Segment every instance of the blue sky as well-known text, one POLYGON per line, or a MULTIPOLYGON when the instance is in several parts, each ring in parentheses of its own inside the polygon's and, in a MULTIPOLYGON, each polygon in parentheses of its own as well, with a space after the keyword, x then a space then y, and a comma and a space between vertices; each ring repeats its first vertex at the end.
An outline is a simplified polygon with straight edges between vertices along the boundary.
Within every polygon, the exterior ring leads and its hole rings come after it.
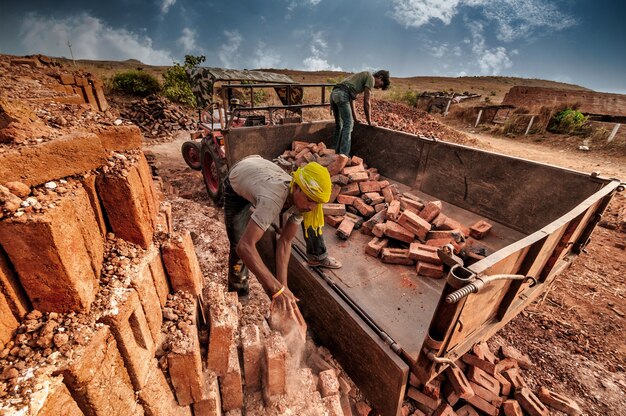
POLYGON ((424 76, 499 75, 546 79, 574 83, 600 91, 626 94, 626 1, 597 0, 257 0, 204 1, 196 0, 20 1, 0 0, 0 53, 21 55, 37 53, 69 57, 68 39, 71 43, 75 58, 113 60, 138 59, 147 64, 164 65, 183 60, 185 54, 206 55, 206 65, 233 68, 284 68, 308 70, 337 70, 352 71, 387 68, 394 77, 424 76))

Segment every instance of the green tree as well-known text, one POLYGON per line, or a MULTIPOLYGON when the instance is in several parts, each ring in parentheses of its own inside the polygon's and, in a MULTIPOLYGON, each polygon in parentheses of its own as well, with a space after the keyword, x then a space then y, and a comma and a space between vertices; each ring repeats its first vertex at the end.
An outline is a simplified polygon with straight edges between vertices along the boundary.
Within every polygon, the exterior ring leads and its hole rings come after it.
POLYGON ((116 92, 130 95, 144 97, 159 92, 161 87, 157 78, 146 72, 139 70, 128 70, 130 71, 119 72, 114 75, 110 83, 111 89, 116 92))
POLYGON ((163 76, 164 80, 163 89, 163 95, 174 102, 185 104, 196 108, 197 103, 186 71, 198 66, 206 60, 206 56, 202 56, 185 55, 185 60, 183 66, 175 61, 173 66, 168 69, 163 76))
POLYGON ((586 128, 588 117, 584 116, 580 111, 569 108, 566 108, 555 115, 552 119, 549 130, 556 133, 569 134, 586 134, 587 132, 586 128))

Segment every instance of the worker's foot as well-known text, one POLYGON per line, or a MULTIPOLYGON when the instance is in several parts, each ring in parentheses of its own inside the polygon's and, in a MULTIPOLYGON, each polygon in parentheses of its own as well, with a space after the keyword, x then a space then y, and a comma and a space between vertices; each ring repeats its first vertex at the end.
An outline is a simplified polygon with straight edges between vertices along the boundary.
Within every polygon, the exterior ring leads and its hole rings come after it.
POLYGON ((310 267, 322 267, 332 269, 338 269, 342 267, 342 263, 332 257, 326 257, 326 258, 319 260, 308 260, 307 262, 310 267))

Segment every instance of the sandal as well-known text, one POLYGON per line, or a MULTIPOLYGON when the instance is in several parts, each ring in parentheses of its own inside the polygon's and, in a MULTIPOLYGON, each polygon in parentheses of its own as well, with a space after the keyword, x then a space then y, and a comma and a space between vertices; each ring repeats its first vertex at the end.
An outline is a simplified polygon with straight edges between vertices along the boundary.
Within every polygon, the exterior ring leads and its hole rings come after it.
POLYGON ((338 269, 342 267, 342 263, 332 257, 327 257, 321 260, 308 260, 307 263, 310 267, 322 267, 332 269, 338 269))

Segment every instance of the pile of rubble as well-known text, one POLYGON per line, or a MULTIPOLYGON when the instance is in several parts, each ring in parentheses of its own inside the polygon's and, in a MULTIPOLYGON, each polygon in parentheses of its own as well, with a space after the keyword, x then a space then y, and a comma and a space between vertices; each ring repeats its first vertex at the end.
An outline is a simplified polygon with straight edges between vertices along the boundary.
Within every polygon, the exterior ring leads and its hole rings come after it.
POLYGON ((491 228, 490 224, 481 220, 468 227, 441 212, 443 206, 441 201, 425 201, 409 192, 399 193, 397 186, 382 179, 376 168, 368 168, 362 157, 337 155, 333 149, 328 149, 323 142, 313 143, 294 141, 291 149, 281 154, 281 159, 290 164, 301 166, 312 161, 318 162, 329 170, 333 187, 329 203, 323 205, 326 223, 335 228, 338 237, 345 240, 349 239, 354 230, 360 229, 362 233, 374 237, 368 244, 365 250, 367 254, 381 258, 383 262, 393 264, 416 265, 418 275, 440 278, 444 275, 443 263, 438 253, 439 249, 447 251, 447 255, 467 266, 489 255, 488 249, 477 241, 487 236, 491 228))
POLYGON ((179 106, 172 103, 165 98, 153 95, 146 98, 131 102, 129 107, 121 113, 122 117, 128 119, 138 126, 147 137, 154 138, 169 138, 179 131, 183 130, 189 131, 194 129, 194 120, 179 106))
POLYGON ((481 414, 492 416, 502 415, 509 416, 521 416, 525 415, 546 416, 552 414, 548 407, 568 415, 582 415, 580 407, 574 400, 543 387, 539 388, 536 395, 522 377, 522 370, 531 367, 531 359, 514 348, 506 346, 501 347, 499 358, 492 352, 486 343, 482 342, 473 346, 472 352, 464 355, 446 370, 420 389, 419 384, 412 376, 410 381, 412 385, 408 388, 407 395, 411 400, 405 406, 407 414, 414 409, 413 416, 433 415, 438 416, 477 416, 481 414))

